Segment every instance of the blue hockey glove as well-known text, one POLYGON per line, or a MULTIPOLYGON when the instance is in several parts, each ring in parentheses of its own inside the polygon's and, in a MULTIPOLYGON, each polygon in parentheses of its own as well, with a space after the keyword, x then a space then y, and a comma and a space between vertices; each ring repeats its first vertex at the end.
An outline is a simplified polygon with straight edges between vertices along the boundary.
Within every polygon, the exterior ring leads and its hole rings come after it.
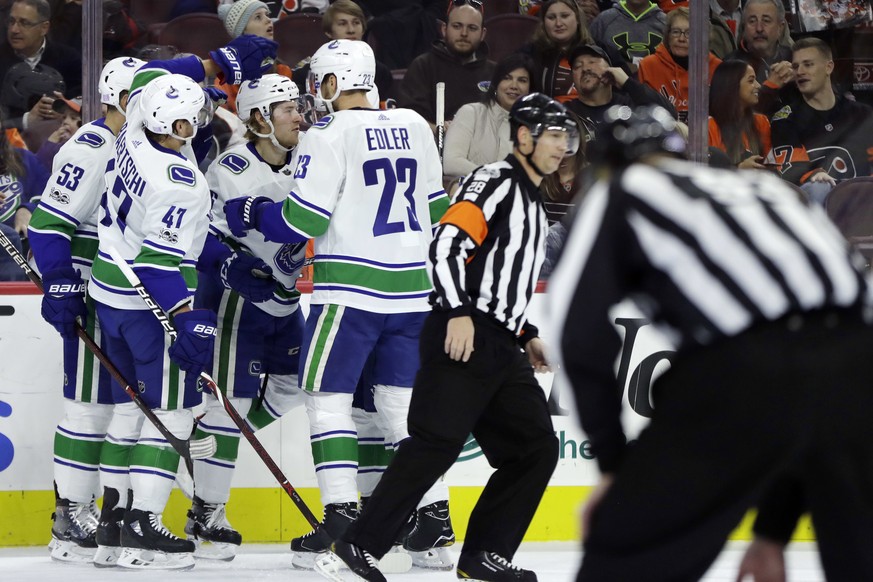
POLYGON ((42 317, 56 329, 65 339, 76 338, 75 324, 78 317, 82 326, 86 324, 87 310, 85 303, 85 284, 78 272, 71 267, 66 267, 46 273, 43 277, 44 296, 41 311, 42 317))
POLYGON ((210 58, 220 67, 223 76, 222 81, 229 84, 238 85, 245 81, 252 80, 258 78, 269 70, 275 61, 278 44, 271 40, 254 35, 242 35, 232 40, 225 46, 215 51, 209 51, 210 58))
POLYGON ((258 197, 243 197, 232 199, 225 203, 224 210, 229 229, 234 236, 239 238, 246 236, 246 230, 258 229, 260 214, 263 210, 264 205, 274 202, 267 197, 260 196, 258 197))
POLYGON ((222 282, 226 288, 233 290, 246 299, 256 303, 262 302, 272 298, 276 283, 272 276, 272 268, 264 261, 256 257, 243 253, 234 253, 223 262, 220 272, 222 282))
POLYGON ((227 93, 215 87, 204 87, 204 92, 211 101, 217 105, 222 105, 227 102, 228 97, 227 93))
POLYGON ((217 315, 210 310, 198 309, 176 314, 172 320, 177 330, 177 338, 168 351, 169 357, 181 369, 189 373, 198 374, 204 370, 210 361, 214 347, 214 341, 217 334, 217 315))

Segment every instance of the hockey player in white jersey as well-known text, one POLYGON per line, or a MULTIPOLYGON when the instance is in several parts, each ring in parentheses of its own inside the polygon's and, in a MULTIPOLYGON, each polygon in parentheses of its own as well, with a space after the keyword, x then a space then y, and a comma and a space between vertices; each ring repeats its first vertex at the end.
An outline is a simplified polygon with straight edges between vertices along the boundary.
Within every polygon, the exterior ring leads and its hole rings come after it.
POLYGON ((105 187, 103 176, 107 163, 114 155, 115 138, 124 123, 128 91, 135 72, 144 62, 134 58, 120 57, 108 62, 100 74, 99 87, 101 101, 106 107, 105 116, 82 126, 63 146, 54 158, 51 177, 29 224, 29 239, 37 266, 42 275, 46 292, 41 313, 63 336, 64 356, 64 416, 57 426, 54 441, 54 478, 58 496, 52 529, 51 556, 56 560, 79 562, 92 560, 100 540, 94 499, 100 496, 102 481, 104 497, 111 509, 120 491, 128 491, 127 475, 109 471, 97 475, 100 464, 112 465, 119 452, 130 450, 122 444, 126 436, 110 426, 114 404, 121 409, 117 416, 136 426, 141 416, 121 387, 116 385, 91 352, 76 338, 74 326, 78 316, 91 337, 100 344, 101 332, 92 301, 85 290, 97 248, 97 228, 98 210, 105 187), (111 445, 103 448, 108 433, 111 445))
MULTIPOLYGON (((237 98, 238 116, 246 124, 248 141, 224 152, 209 166, 206 176, 214 201, 209 235, 198 265, 199 281, 193 306, 217 312, 219 324, 211 368, 219 385, 254 431, 271 424, 301 400, 302 393, 297 385, 297 370, 303 326, 296 283, 305 260, 306 242, 282 243, 268 241, 257 231, 244 238, 235 239, 226 226, 223 209, 225 201, 254 191, 279 202, 293 186, 292 149, 297 145, 300 126, 299 90, 287 76, 268 74, 241 85, 237 98), (266 375, 259 395, 261 374, 266 375)), ((206 395, 206 413, 198 421, 197 436, 214 435, 219 448, 212 457, 194 461, 195 494, 185 531, 198 546, 194 556, 230 560, 243 539, 227 520, 225 510, 239 448, 240 433, 216 398, 206 395)))
MULTIPOLYGON (((190 408, 200 402, 200 392, 185 389, 184 372, 196 375, 205 368, 212 351, 216 324, 215 312, 190 309, 196 280, 195 266, 207 233, 211 203, 208 186, 195 161, 183 155, 199 127, 206 123, 207 95, 195 81, 216 70, 238 82, 259 76, 275 54, 275 42, 245 36, 239 37, 203 61, 193 56, 170 61, 148 63, 137 72, 131 88, 127 120, 116 141, 116 152, 105 173, 107 190, 98 226, 99 248, 92 270, 91 289, 110 357, 125 377, 136 378, 141 397, 172 434, 187 439, 194 423, 190 408), (134 270, 162 310, 169 314, 179 335, 171 345, 163 328, 114 263, 109 253, 113 247, 134 270)), ((132 497, 121 528, 119 565, 133 569, 186 568, 193 566, 194 543, 176 536, 164 527, 161 517, 179 465, 179 456, 149 422, 135 436, 136 443, 128 456, 132 497)))
MULTIPOLYGON (((317 530, 291 542, 294 552, 323 552, 357 515, 355 427, 351 415, 353 393, 369 354, 374 356, 375 405, 396 444, 406 437, 406 414, 418 361, 418 334, 428 307, 426 298, 431 288, 425 266, 432 230, 449 204, 443 188, 438 154, 428 123, 412 110, 370 110, 366 95, 373 86, 375 63, 371 48, 361 41, 335 40, 320 47, 311 60, 310 91, 331 113, 310 128, 296 153, 295 186, 282 203, 256 196, 231 201, 224 207, 229 228, 237 237, 254 228, 270 240, 292 242, 315 238, 312 308, 307 320, 300 369, 300 384, 306 391, 312 451, 326 517, 317 530)), ((416 551, 452 544, 454 539, 448 512, 447 489, 441 481, 422 500, 415 529, 404 541, 405 548, 416 551)))

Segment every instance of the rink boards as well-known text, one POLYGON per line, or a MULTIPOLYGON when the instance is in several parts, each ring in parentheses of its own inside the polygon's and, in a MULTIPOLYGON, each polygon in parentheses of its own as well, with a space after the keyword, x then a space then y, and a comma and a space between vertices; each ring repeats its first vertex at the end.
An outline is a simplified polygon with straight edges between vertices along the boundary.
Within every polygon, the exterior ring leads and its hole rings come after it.
MULTIPOLYGON (((47 541, 53 504, 52 481, 52 446, 55 426, 61 415, 61 384, 63 379, 60 336, 40 317, 40 297, 30 284, 0 284, 0 546, 41 544, 47 541)), ((549 488, 525 539, 529 541, 558 541, 578 539, 578 508, 599 476, 585 436, 571 412, 574 406, 570 395, 550 373, 537 376, 547 395, 560 448, 560 459, 549 488)), ((242 445, 227 515, 248 542, 284 542, 309 530, 306 522, 247 443, 242 445)), ((638 434, 650 412, 649 393, 650 381, 669 366, 670 348, 668 342, 649 325, 628 304, 617 307, 613 318, 626 341, 616 369, 624 383, 625 425, 630 435, 638 434)), ((300 407, 257 435, 316 516, 322 513, 309 446, 307 417, 300 407)), ((474 442, 470 442, 445 478, 450 487, 452 517, 458 537, 463 539, 467 518, 492 470, 474 442)), ((175 489, 163 519, 171 529, 181 532, 190 502, 175 489)), ((537 293, 531 307, 530 320, 540 327, 541 335, 549 345, 553 345, 546 313, 547 295, 537 293)), ((748 519, 733 535, 738 539, 748 539, 748 519)), ((811 530, 806 522, 798 532, 798 539, 811 539, 811 530)), ((301 304, 308 311, 308 295, 304 294, 301 304)))

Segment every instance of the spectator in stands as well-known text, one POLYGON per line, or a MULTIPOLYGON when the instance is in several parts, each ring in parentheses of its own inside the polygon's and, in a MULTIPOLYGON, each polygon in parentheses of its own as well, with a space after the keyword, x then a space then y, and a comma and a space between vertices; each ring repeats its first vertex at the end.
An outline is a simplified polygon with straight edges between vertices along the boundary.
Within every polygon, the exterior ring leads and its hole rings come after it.
MULTIPOLYGON (((657 48, 654 54, 644 58, 639 64, 638 79, 656 90, 673 105, 681 122, 687 123, 689 86, 688 67, 689 57, 690 21, 688 8, 681 7, 673 10, 667 15, 664 40, 657 48)), ((722 62, 710 52, 708 58, 708 67, 710 80, 716 67, 722 62)))
MULTIPOLYGON (((325 36, 329 39, 363 40, 367 29, 366 18, 360 6, 351 0, 335 0, 324 12, 322 19, 322 26, 325 36)), ((382 102, 392 94, 393 77, 390 69, 383 63, 376 61, 376 72, 375 81, 378 94, 382 102)), ((297 85, 301 95, 305 95, 308 91, 306 85, 310 69, 309 63, 310 59, 308 58, 294 69, 292 78, 297 85)))
MULTIPOLYGON (((710 26, 709 47, 711 52, 720 59, 724 59, 737 50, 737 46, 736 29, 724 18, 720 2, 723 0, 711 0, 710 11, 710 26)), ((728 2, 734 1, 732 0, 725 0, 728 2)))
POLYGON ((660 105, 672 113, 676 118, 676 111, 666 98, 650 87, 629 76, 622 68, 613 66, 607 53, 599 46, 593 44, 583 45, 576 46, 570 56, 574 84, 578 93, 577 98, 564 104, 568 109, 581 119, 581 127, 587 128, 589 139, 596 139, 597 130, 603 121, 603 114, 611 105, 660 105))
POLYGON ((709 146, 724 151, 733 166, 746 169, 764 169, 764 160, 771 148, 770 123, 766 116, 756 113, 754 109, 758 102, 761 85, 757 80, 753 69, 747 62, 739 60, 728 60, 721 63, 716 69, 713 75, 710 89, 709 124, 709 146))
POLYGON ((440 38, 440 26, 437 22, 445 22, 447 15, 446 3, 452 0, 357 0, 359 4, 368 16, 368 41, 373 45, 376 60, 383 63, 392 70, 408 68, 415 58, 430 51, 433 43, 440 38))
POLYGON ((627 63, 632 66, 631 70, 635 71, 638 63, 641 59, 654 53, 658 45, 662 43, 666 19, 664 12, 652 0, 626 0, 615 4, 612 8, 601 13, 591 24, 589 28, 591 35, 598 44, 614 48, 627 63))
POLYGON ((481 102, 464 104, 457 112, 445 135, 443 174, 448 177, 465 176, 481 165, 502 160, 513 151, 510 136, 509 112, 514 102, 520 97, 535 91, 531 84, 533 77, 533 63, 527 55, 516 53, 507 56, 497 63, 488 91, 481 102))
POLYGON ((820 38, 808 37, 795 42, 792 51, 792 65, 801 97, 778 111, 771 120, 772 148, 770 159, 776 163, 783 178, 800 186, 818 203, 823 203, 827 194, 838 181, 871 175, 870 153, 873 149, 873 108, 856 102, 834 92, 831 80, 834 65, 830 48, 820 38))
MULTIPOLYGON (((6 86, 6 74, 15 64, 26 62, 32 69, 40 65, 56 70, 63 78, 65 89, 68 94, 77 95, 81 93, 81 79, 82 65, 79 49, 59 44, 47 38, 50 27, 49 23, 51 15, 48 0, 15 0, 11 7, 7 23, 7 43, 0 46, 0 78, 6 86)), ((37 119, 53 119, 57 116, 50 109, 55 97, 48 95, 29 107, 29 111, 17 111, 10 107, 11 122, 15 127, 26 128, 32 116, 37 119)))
MULTIPOLYGON (((7 141, 5 132, 0 132, 0 228, 18 250, 23 252, 22 239, 27 238, 27 229, 33 211, 44 188, 49 177, 49 172, 40 164, 35 155, 24 149, 15 148, 7 141)), ((9 281, 25 280, 25 276, 6 253, 0 253, 0 280, 9 281)))
POLYGON ((725 22, 732 35, 736 38, 738 29, 742 20, 742 8, 740 4, 740 0, 710 0, 711 15, 725 22))
POLYGON ((748 0, 743 10, 739 38, 739 48, 727 58, 744 60, 752 66, 762 87, 757 111, 770 116, 787 103, 796 99, 797 95, 791 63, 791 51, 785 15, 785 9, 781 0, 748 0))
MULTIPOLYGON (((613 4, 613 0, 575 0, 577 5, 585 15, 587 22, 591 22, 604 10, 611 8, 613 4)), ((534 15, 538 15, 543 3, 542 0, 519 0, 519 12, 523 14, 534 15)))
MULTIPOLYGON (((218 7, 218 15, 222 20, 226 29, 232 38, 236 38, 244 34, 251 34, 273 40, 273 23, 269 16, 267 5, 259 0, 239 0, 231 4, 223 4, 218 7)), ((236 111, 236 96, 240 87, 215 80, 215 86, 227 94, 227 108, 234 112, 236 111)), ((292 78, 292 70, 287 64, 276 63, 270 72, 292 78)))
POLYGON ((577 96, 573 81, 569 56, 572 50, 580 44, 592 44, 594 41, 589 32, 585 18, 574 0, 546 0, 539 11, 540 23, 534 33, 532 41, 521 50, 532 55, 537 69, 537 81, 543 93, 563 103, 569 102, 577 96))
POLYGON ((443 26, 443 40, 437 41, 429 52, 419 56, 410 64, 399 91, 398 106, 415 110, 435 127, 435 86, 437 82, 445 82, 445 118, 450 121, 462 105, 480 101, 494 72, 495 64, 487 59, 487 46, 483 43, 485 36, 483 4, 477 0, 452 0, 447 17, 447 24, 443 26))
POLYGON ((55 100, 52 106, 54 111, 61 115, 60 124, 56 130, 50 134, 46 140, 39 148, 36 154, 40 162, 47 171, 51 172, 54 157, 60 149, 82 125, 81 108, 81 98, 67 99, 62 97, 55 100))
POLYGON ((580 135, 580 146, 575 154, 565 157, 556 172, 545 177, 539 189, 543 197, 545 213, 550 227, 560 222, 576 203, 575 198, 581 191, 581 184, 583 177, 582 171, 588 164, 585 152, 585 137, 580 135))

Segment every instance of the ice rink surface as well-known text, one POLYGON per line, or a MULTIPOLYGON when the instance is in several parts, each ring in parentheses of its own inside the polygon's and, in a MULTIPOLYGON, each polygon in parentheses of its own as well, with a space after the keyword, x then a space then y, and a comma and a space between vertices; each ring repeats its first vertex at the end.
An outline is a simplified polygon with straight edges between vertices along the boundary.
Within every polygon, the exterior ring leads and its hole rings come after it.
MULTIPOLYGON (((290 557, 285 544, 273 544, 267 545, 245 544, 233 562, 220 562, 200 560, 192 570, 181 572, 155 571, 143 572, 115 569, 99 569, 86 565, 61 564, 51 561, 45 548, 0 548, 0 579, 4 582, 132 582, 137 580, 167 582, 236 582, 282 580, 312 582, 325 580, 314 572, 294 569, 290 565, 290 557)), ((563 542, 525 543, 513 561, 518 566, 536 571, 540 582, 572 582, 582 556, 575 543, 563 542)), ((787 556, 788 582, 824 582, 815 543, 800 542, 791 544, 787 556)), ((745 542, 730 542, 704 578, 704 582, 735 582, 737 568, 746 546, 745 542)), ((448 582, 456 579, 454 571, 438 572, 414 569, 407 574, 387 574, 388 582, 448 582)), ((353 576, 346 570, 346 580, 353 581, 353 576)), ((455 555, 460 548, 459 544, 453 548, 455 555)))

